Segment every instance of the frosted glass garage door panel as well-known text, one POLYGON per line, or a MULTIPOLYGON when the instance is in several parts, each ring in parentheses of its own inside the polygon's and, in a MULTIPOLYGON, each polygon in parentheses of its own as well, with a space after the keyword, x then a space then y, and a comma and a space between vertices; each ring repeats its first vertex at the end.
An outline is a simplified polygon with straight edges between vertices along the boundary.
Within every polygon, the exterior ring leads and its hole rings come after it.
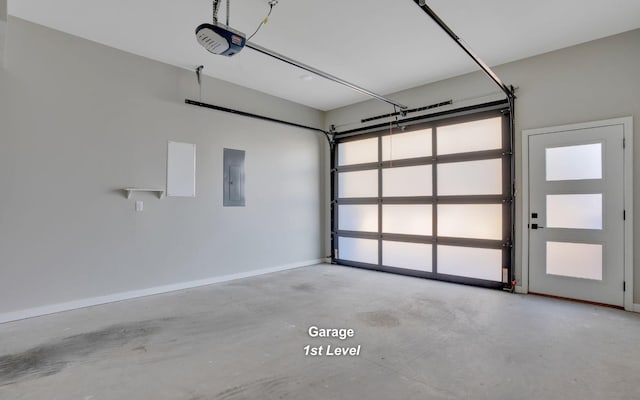
POLYGON ((432 245, 419 243, 411 243, 387 241, 383 241, 382 245, 383 257, 383 264, 387 266, 422 271, 432 272, 432 245))
POLYGON ((479 195, 502 194, 502 159, 487 160, 453 163, 446 163, 438 165, 438 195, 479 195))
POLYGON ((376 138, 340 143, 338 146, 338 165, 340 166, 374 162, 378 162, 378 139, 376 138))
POLYGON ((599 244, 567 243, 563 242, 547 242, 547 255, 546 270, 547 274, 602 281, 603 276, 603 246, 599 244))
POLYGON ((365 171, 348 172, 338 173, 338 198, 378 197, 378 170, 367 170, 365 171))
POLYGON ((461 205, 438 205, 438 235, 446 237, 498 240, 502 240, 502 206, 499 204, 465 204, 461 205))
POLYGON ((501 250, 495 249, 488 249, 448 246, 438 246, 438 271, 439 273, 466 277, 501 282, 502 278, 502 254, 501 250))
POLYGON ((338 210, 339 214, 339 230, 373 232, 378 232, 378 205, 340 205, 338 210))
POLYGON ((546 163, 546 181, 552 181, 598 179, 602 179, 602 144, 599 143, 584 145, 568 146, 545 149, 546 163))
POLYGON ((383 205, 383 225, 382 229, 384 233, 389 233, 430 236, 432 233, 432 205, 383 205))
POLYGON ((572 194, 568 195, 546 195, 547 209, 547 227, 554 228, 587 229, 602 230, 603 226, 603 213, 602 194, 572 194))
POLYGON ((383 170, 383 197, 389 197, 416 196, 432 196, 432 167, 429 165, 421 165, 423 166, 403 167, 398 167, 388 168, 383 170))
POLYGON ((383 161, 423 157, 427 157, 432 155, 432 129, 423 130, 391 135, 386 135, 382 137, 382 157, 383 161))
POLYGON ((460 153, 498 149, 502 148, 502 119, 499 117, 465 123, 445 126, 437 128, 437 154, 441 155, 446 154, 460 153))
POLYGON ((378 240, 341 237, 339 237, 338 242, 339 250, 338 259, 353 261, 372 264, 378 264, 378 240))

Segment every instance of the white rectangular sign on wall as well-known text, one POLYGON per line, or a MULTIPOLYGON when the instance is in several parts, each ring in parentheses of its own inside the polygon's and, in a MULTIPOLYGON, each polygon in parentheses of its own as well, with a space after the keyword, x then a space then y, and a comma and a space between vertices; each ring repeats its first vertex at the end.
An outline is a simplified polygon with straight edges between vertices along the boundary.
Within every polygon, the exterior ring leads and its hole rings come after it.
POLYGON ((168 141, 168 148, 167 171, 167 196, 182 197, 195 197, 195 183, 196 161, 196 148, 195 144, 168 141))

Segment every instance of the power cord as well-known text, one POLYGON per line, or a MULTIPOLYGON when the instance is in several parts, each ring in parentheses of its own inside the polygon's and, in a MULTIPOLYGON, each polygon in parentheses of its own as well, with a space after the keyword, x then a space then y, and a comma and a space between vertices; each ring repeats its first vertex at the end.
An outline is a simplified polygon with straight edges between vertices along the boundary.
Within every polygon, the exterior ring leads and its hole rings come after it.
POLYGON ((268 13, 260 23, 254 32, 247 39, 247 41, 251 40, 258 32, 261 28, 264 25, 268 22, 268 18, 269 18, 272 12, 274 7, 278 4, 278 0, 271 0, 268 2, 269 8, 270 6, 268 13))

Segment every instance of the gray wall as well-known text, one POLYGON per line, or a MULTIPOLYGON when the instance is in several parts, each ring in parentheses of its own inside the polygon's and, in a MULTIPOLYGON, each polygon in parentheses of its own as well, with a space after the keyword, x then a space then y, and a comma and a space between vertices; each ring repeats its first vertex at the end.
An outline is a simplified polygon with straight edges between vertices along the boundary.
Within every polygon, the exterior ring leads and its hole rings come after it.
MULTIPOLYGON (((198 98, 195 74, 10 17, 7 68, 0 71, 0 314, 86 298, 287 265, 299 265, 322 258, 323 190, 325 139, 320 135, 304 130, 185 105, 184 98, 198 98), (188 142, 197 144, 197 198, 157 198, 150 194, 140 194, 128 201, 119 189, 131 186, 165 188, 167 140, 188 142), (243 208, 222 208, 222 156, 224 147, 246 150, 247 206, 243 208), (134 212, 134 199, 144 200, 145 212, 134 212)), ((318 127, 324 122, 322 112, 207 77, 202 100, 318 127)))
POLYGON ((7 0, 0 0, 0 68, 2 68, 4 64, 4 57, 6 37, 6 32, 7 10, 7 0))
MULTIPOLYGON (((635 211, 634 228, 634 254, 635 302, 640 303, 640 236, 640 187, 637 183, 640 173, 640 75, 640 29, 614 36, 496 67, 495 70, 504 81, 518 87, 516 106, 516 137, 515 150, 517 166, 516 176, 519 184, 522 180, 521 147, 521 131, 527 129, 628 116, 633 116, 635 136, 634 151, 634 207, 635 211)), ((426 105, 450 99, 459 100, 452 108, 504 97, 499 95, 481 96, 496 90, 496 86, 481 73, 477 72, 397 93, 390 96, 411 107, 426 105)), ((389 106, 373 101, 369 101, 329 112, 326 117, 327 126, 331 124, 350 124, 362 117, 378 115, 392 111, 389 106)), ((519 281, 521 276, 520 249, 522 244, 521 201, 517 200, 516 228, 517 276, 519 281)), ((342 128, 347 129, 359 126, 354 124, 342 128)))

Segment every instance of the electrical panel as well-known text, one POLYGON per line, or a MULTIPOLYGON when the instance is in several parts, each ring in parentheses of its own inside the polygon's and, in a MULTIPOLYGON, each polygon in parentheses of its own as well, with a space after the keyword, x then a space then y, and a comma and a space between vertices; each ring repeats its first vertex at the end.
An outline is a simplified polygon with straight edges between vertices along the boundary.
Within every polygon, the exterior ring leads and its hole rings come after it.
POLYGON ((245 207, 245 150, 226 149, 225 147, 223 157, 223 206, 228 207, 245 207))

